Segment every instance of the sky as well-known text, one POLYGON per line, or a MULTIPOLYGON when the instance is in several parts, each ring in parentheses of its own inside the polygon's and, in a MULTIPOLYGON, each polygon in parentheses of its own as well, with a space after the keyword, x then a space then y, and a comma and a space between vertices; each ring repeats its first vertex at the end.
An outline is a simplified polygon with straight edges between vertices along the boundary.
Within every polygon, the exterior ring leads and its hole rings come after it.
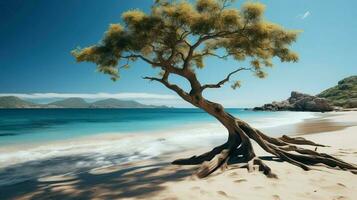
MULTIPOLYGON (((76 63, 70 52, 77 47, 84 47, 99 42, 110 23, 116 23, 121 22, 120 16, 125 10, 137 8, 148 11, 154 0, 105 0, 0 0, 0 96, 15 95, 35 101, 49 101, 54 98, 81 97, 89 99, 104 98, 135 99, 143 103, 162 104, 179 107, 190 107, 190 105, 181 100, 172 92, 158 83, 145 81, 141 77, 157 73, 151 67, 142 62, 138 62, 129 69, 121 73, 121 80, 113 82, 106 76, 96 72, 94 64, 86 63, 76 63)), ((316 94, 334 85, 340 80, 351 75, 357 75, 357 66, 355 62, 357 54, 357 26, 356 13, 357 1, 351 0, 340 1, 310 0, 261 0, 266 6, 265 19, 280 24, 287 28, 303 30, 296 43, 292 46, 293 50, 299 53, 301 60, 297 63, 281 63, 277 60, 274 61, 275 66, 267 71, 269 75, 264 79, 258 79, 247 71, 234 77, 242 82, 242 87, 233 91, 228 84, 220 89, 212 89, 205 92, 205 97, 213 101, 217 101, 228 107, 253 107, 276 100, 287 99, 291 91, 298 91, 311 94, 316 94)), ((206 68, 197 71, 198 76, 203 83, 216 82, 224 78, 227 73, 237 68, 246 66, 246 62, 237 62, 229 60, 223 62, 212 59, 206 59, 206 68)), ((186 88, 188 83, 177 78, 174 81, 186 88)), ((233 6, 239 8, 244 1, 237 1, 233 6)))

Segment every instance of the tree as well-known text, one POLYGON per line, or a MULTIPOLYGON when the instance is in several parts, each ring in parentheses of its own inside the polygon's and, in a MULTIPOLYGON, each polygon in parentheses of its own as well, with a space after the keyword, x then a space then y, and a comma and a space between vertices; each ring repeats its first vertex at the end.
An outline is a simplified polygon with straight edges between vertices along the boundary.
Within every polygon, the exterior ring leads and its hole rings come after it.
MULTIPOLYGON (((176 160, 172 164, 202 164, 197 173, 198 177, 205 177, 221 166, 231 162, 243 163, 244 167, 250 168, 254 165, 258 165, 260 170, 269 177, 275 177, 270 168, 260 159, 255 154, 250 140, 255 141, 266 151, 281 159, 306 170, 310 169, 309 165, 321 163, 328 166, 356 172, 356 166, 329 155, 297 146, 301 145, 324 146, 300 137, 294 138, 286 136, 275 138, 266 135, 240 119, 229 114, 220 104, 208 100, 202 95, 205 90, 219 88, 230 81, 233 76, 242 71, 251 71, 258 77, 263 79, 266 75, 264 68, 273 66, 272 58, 279 58, 281 62, 298 62, 298 55, 289 49, 290 45, 295 42, 299 32, 287 29, 263 19, 263 14, 265 7, 259 3, 245 3, 240 10, 230 7, 231 0, 197 0, 193 5, 188 1, 163 1, 157 0, 152 7, 149 15, 139 10, 131 10, 122 14, 122 18, 125 25, 117 24, 111 24, 102 41, 98 44, 81 49, 77 49, 72 52, 78 62, 91 62, 96 64, 99 71, 110 76, 115 82, 119 77, 119 70, 128 67, 138 59, 142 60, 152 67, 160 69, 161 73, 155 77, 142 77, 145 79, 158 82, 175 92, 183 99, 189 103, 203 110, 217 119, 228 130, 228 139, 226 143, 216 147, 209 152, 189 158, 176 160), (215 57, 219 59, 232 59, 238 61, 249 60, 251 66, 239 68, 226 75, 224 79, 216 83, 206 84, 201 84, 196 75, 195 70, 204 68, 204 60, 208 57, 215 57), (190 84, 190 91, 186 91, 178 85, 170 82, 169 76, 176 75, 187 80, 190 84)), ((235 81, 232 86, 233 89, 240 87, 239 81, 235 81)))

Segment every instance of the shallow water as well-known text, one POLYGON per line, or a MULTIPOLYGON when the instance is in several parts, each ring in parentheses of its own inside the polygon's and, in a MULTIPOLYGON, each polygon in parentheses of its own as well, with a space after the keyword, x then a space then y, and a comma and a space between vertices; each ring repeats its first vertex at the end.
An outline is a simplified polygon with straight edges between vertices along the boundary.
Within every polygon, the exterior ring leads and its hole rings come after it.
MULTIPOLYGON (((204 112, 198 109, 4 109, 0 111, 0 146, 6 145, 39 142, 68 139, 84 136, 106 133, 128 134, 142 132, 146 133, 169 128, 171 129, 198 123, 215 123, 216 120, 204 112)), ((228 112, 249 122, 260 128, 265 127, 282 125, 290 123, 295 123, 313 115, 310 113, 274 112, 257 112, 241 109, 228 109, 228 112)))
MULTIPOLYGON (((0 186, 13 184, 28 180, 52 175, 71 174, 76 174, 96 168, 106 167, 134 161, 152 158, 165 154, 196 148, 207 148, 223 143, 227 136, 226 130, 212 117, 198 109, 21 109, 17 110, 0 110, 0 186)), ((314 113, 292 112, 257 112, 241 109, 227 109, 230 113, 250 123, 255 127, 266 129, 299 122, 305 119, 315 117, 314 113)))

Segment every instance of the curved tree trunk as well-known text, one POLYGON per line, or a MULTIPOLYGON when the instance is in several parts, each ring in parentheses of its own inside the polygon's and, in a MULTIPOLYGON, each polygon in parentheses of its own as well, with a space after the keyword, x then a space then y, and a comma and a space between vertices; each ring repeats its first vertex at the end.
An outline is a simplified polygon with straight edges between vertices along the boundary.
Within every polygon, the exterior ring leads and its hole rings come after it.
POLYGON ((202 178, 207 176, 222 166, 224 166, 229 163, 244 163, 240 166, 246 168, 250 171, 253 170, 253 166, 257 165, 262 172, 269 177, 277 177, 267 165, 255 155, 251 141, 251 139, 255 141, 267 152, 283 160, 300 167, 305 170, 311 170, 308 165, 312 165, 320 163, 324 164, 328 167, 337 167, 343 170, 348 170, 354 173, 357 173, 357 166, 345 162, 332 156, 296 146, 297 145, 308 145, 325 147, 325 145, 318 144, 300 137, 292 138, 285 135, 279 138, 273 138, 266 135, 260 131, 252 127, 242 120, 238 119, 226 112, 220 104, 208 101, 201 96, 195 96, 195 101, 189 102, 202 109, 217 119, 228 131, 228 139, 226 143, 216 147, 210 151, 198 156, 194 156, 189 158, 176 160, 172 162, 173 164, 184 165, 192 165, 201 164, 201 166, 197 172, 197 176, 202 178))

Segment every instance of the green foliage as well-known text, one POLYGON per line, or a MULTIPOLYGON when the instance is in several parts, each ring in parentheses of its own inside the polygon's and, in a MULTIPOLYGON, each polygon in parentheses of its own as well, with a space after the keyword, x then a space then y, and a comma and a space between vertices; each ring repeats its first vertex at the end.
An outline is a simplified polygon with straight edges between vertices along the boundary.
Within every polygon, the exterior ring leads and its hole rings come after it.
POLYGON ((204 67, 203 58, 202 56, 197 56, 193 58, 194 63, 197 68, 202 69, 204 67))
POLYGON ((235 90, 236 89, 241 87, 241 82, 239 81, 235 81, 231 86, 231 88, 235 90))
POLYGON ((317 95, 320 97, 325 98, 332 102, 335 106, 348 107, 346 108, 353 107, 357 107, 357 76, 351 76, 349 77, 344 79, 338 82, 338 85, 328 89, 317 95))
POLYGON ((265 8, 265 7, 263 4, 259 3, 247 3, 243 6, 242 11, 243 9, 244 20, 249 23, 257 23, 262 20, 261 19, 263 15, 265 8))
POLYGON ((265 6, 259 3, 245 3, 240 10, 229 6, 232 1, 226 0, 197 0, 194 4, 187 1, 179 1, 157 0, 148 13, 138 10, 131 10, 121 14, 124 25, 116 24, 111 24, 100 43, 89 47, 75 49, 72 53, 78 62, 92 62, 96 64, 99 72, 110 75, 113 80, 119 79, 119 68, 128 68, 132 62, 139 58, 145 58, 154 67, 163 68, 164 64, 180 69, 187 63, 190 69, 197 68, 204 68, 204 59, 209 56, 215 56, 221 59, 231 58, 237 61, 251 60, 252 71, 260 78, 265 77, 264 67, 272 67, 272 57, 278 57, 283 62, 298 62, 298 55, 290 50, 290 45, 297 40, 298 31, 288 30, 263 18, 265 6), (224 55, 217 55, 217 52, 224 52, 224 55), (190 48, 193 52, 190 57, 190 48))

